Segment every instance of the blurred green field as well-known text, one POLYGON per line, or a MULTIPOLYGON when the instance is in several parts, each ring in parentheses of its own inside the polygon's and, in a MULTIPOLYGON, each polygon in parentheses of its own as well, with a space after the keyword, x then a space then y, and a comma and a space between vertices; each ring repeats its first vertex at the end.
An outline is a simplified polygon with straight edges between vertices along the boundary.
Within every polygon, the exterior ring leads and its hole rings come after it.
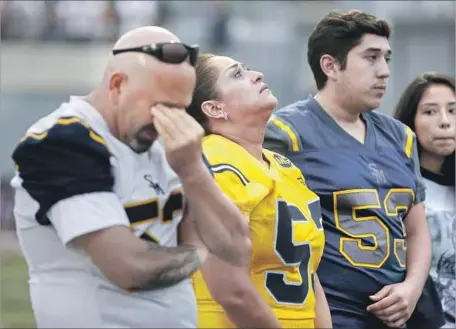
POLYGON ((35 324, 29 298, 28 283, 27 284, 28 276, 26 264, 22 256, 16 253, 0 254, 0 328, 36 328, 35 324))

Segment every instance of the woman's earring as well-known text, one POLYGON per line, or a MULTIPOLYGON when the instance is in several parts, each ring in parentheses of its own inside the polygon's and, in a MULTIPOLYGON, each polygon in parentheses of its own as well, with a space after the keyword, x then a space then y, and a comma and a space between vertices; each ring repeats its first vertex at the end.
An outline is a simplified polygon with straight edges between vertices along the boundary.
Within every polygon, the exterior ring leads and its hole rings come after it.
POLYGON ((223 112, 224 118, 226 120, 228 120, 228 117, 226 112, 223 112))

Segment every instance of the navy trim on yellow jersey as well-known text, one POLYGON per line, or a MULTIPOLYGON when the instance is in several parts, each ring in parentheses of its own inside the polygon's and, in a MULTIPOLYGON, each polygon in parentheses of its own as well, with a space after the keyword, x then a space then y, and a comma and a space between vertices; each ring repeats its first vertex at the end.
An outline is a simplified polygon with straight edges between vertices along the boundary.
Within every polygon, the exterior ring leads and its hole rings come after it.
POLYGON ((206 156, 203 153, 202 157, 203 155, 203 161, 206 166, 209 170, 212 176, 213 178, 214 176, 214 174, 212 170, 211 169, 211 165, 208 160, 206 156))
POLYGON ((39 209, 36 215, 36 220, 43 225, 51 225, 47 216, 48 210, 59 201, 77 195, 95 192, 112 192, 114 180, 111 170, 110 158, 111 153, 102 137, 94 132, 87 124, 77 117, 60 118, 49 130, 38 133, 28 133, 15 148, 12 157, 17 167, 19 176, 22 180, 22 186, 39 205, 39 209))
POLYGON ((242 172, 235 167, 231 165, 227 164, 220 164, 212 166, 211 165, 211 169, 213 173, 220 173, 228 171, 236 175, 244 186, 248 185, 249 184, 249 180, 242 174, 242 172))

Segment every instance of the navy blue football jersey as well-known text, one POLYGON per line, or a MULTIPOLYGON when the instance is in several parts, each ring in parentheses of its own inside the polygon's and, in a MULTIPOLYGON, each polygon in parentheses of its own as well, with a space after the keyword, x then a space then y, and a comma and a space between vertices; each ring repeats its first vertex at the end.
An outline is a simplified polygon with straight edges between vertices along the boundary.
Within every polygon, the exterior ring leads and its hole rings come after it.
POLYGON ((326 243, 323 258, 318 271, 319 278, 325 290, 334 320, 334 327, 347 326, 352 327, 363 326, 367 323, 375 326, 377 320, 368 314, 366 307, 373 302, 368 298, 386 285, 402 282, 406 273, 405 232, 403 221, 411 206, 424 200, 425 194, 419 171, 414 133, 400 122, 388 116, 374 111, 361 114, 366 126, 366 135, 364 144, 358 141, 342 129, 321 107, 313 97, 290 105, 277 111, 269 121, 265 141, 265 147, 288 157, 302 172, 309 187, 320 196, 323 220, 326 237, 326 243), (348 314, 355 319, 351 322, 338 322, 339 314, 348 314))

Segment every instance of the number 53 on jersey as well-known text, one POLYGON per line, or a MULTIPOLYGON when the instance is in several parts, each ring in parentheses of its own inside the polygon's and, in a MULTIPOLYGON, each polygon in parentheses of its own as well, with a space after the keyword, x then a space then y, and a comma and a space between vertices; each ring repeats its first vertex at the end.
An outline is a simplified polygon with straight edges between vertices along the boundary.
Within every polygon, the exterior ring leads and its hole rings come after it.
POLYGON ((357 189, 334 192, 334 219, 336 228, 347 235, 341 238, 339 248, 340 252, 353 266, 371 268, 381 268, 393 252, 396 260, 401 267, 406 267, 406 255, 405 232, 402 219, 403 215, 409 210, 415 197, 413 190, 401 188, 394 188, 389 190, 384 199, 380 200, 378 191, 374 189, 357 189), (391 230, 399 225, 402 237, 391 240, 391 230))

